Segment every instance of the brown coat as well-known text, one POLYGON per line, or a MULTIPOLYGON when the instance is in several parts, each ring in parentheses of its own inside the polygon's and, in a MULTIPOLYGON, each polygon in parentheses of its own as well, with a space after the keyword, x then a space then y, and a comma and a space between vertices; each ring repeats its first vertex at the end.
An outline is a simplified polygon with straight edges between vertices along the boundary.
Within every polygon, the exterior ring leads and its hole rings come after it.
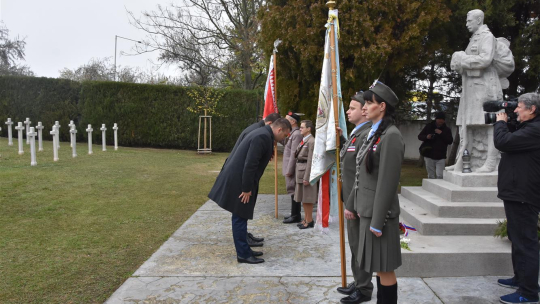
POLYGON ((295 197, 295 201, 299 202, 308 203, 313 203, 317 202, 318 194, 317 188, 317 184, 313 185, 306 186, 302 183, 305 181, 309 182, 311 169, 312 158, 315 144, 315 140, 314 136, 310 136, 303 145, 299 144, 296 150, 295 154, 297 154, 296 161, 296 180, 295 197))
POLYGON ((298 126, 291 131, 291 132, 284 147, 283 158, 282 173, 286 180, 286 185, 288 194, 295 194, 295 176, 296 160, 294 154, 303 137, 300 132, 298 126), (292 174, 291 178, 286 176, 287 174, 292 174))

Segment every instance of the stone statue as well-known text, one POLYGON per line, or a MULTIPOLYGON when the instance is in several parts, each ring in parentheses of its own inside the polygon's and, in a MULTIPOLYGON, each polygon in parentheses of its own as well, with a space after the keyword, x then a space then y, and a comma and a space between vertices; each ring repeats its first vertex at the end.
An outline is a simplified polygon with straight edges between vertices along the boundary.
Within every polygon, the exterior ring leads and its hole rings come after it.
POLYGON ((466 147, 471 153, 473 158, 472 163, 473 172, 486 173, 496 170, 499 158, 499 154, 493 144, 493 125, 485 125, 484 114, 482 106, 485 101, 503 101, 502 89, 506 89, 509 84, 506 78, 514 71, 514 62, 512 54, 508 48, 509 42, 503 38, 495 38, 487 26, 483 23, 485 14, 480 10, 468 11, 466 24, 467 29, 473 34, 465 51, 458 51, 453 54, 451 62, 451 69, 462 75, 462 90, 456 124, 460 129, 460 147, 455 165, 446 169, 462 172, 462 156, 466 147))

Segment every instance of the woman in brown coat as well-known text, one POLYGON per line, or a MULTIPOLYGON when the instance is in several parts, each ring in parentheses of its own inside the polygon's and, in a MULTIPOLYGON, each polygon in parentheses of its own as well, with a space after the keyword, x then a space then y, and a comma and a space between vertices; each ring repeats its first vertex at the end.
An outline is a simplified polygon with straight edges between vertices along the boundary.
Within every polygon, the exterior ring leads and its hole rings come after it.
POLYGON ((314 137, 310 134, 313 128, 313 122, 309 120, 305 120, 301 122, 300 131, 303 138, 295 153, 296 163, 296 178, 295 201, 301 202, 304 208, 305 216, 304 221, 297 226, 301 229, 312 228, 314 227, 314 223, 312 215, 313 209, 313 205, 317 200, 318 193, 317 190, 317 185, 310 185, 309 181, 310 175, 312 158, 314 149, 315 141, 314 137))

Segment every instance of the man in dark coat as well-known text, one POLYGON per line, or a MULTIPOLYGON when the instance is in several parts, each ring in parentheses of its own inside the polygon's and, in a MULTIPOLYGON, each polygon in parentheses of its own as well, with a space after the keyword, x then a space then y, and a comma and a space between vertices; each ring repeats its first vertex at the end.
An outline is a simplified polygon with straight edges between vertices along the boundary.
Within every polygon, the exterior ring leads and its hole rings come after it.
POLYGON ((344 143, 340 152, 341 168, 342 190, 342 198, 345 205, 345 217, 347 220, 347 230, 349 245, 351 252, 351 267, 354 279, 347 287, 338 287, 337 291, 348 296, 342 299, 340 303, 362 303, 370 300, 373 292, 373 285, 371 281, 373 274, 365 271, 360 268, 356 258, 356 254, 358 250, 360 226, 361 219, 357 216, 354 207, 354 200, 348 200, 349 196, 352 192, 355 181, 356 171, 356 158, 362 144, 361 133, 371 128, 372 124, 365 116, 365 111, 362 109, 365 103, 362 90, 352 97, 347 114, 348 121, 356 125, 347 141, 342 135, 341 143, 344 143))
POLYGON ((242 131, 242 132, 238 138, 231 152, 231 155, 246 136, 246 135, 255 130, 266 125, 269 125, 281 117, 279 113, 272 113, 267 116, 267 117, 260 121, 252 124, 242 131))
MULTIPOLYGON (((273 113, 268 115, 265 119, 258 122, 252 124, 242 131, 235 144, 231 152, 231 156, 242 141, 246 136, 248 134, 255 130, 265 126, 271 124, 275 121, 281 117, 279 113, 273 113)), ((255 237, 253 234, 248 232, 247 242, 250 247, 259 247, 263 246, 264 238, 255 237)), ((224 165, 224 167, 227 160, 226 158, 224 165)))
MULTIPOLYGON (((266 167, 272 156, 274 141, 282 141, 291 130, 290 124, 286 119, 280 118, 270 125, 256 129, 247 135, 229 157, 217 178, 215 183, 208 196, 222 208, 232 213, 232 225, 233 237, 237 253, 238 262, 251 264, 264 262, 264 260, 254 256, 254 252, 249 248, 247 241, 247 219, 253 219, 253 213, 258 192, 259 181, 266 167)), ((263 255, 257 251, 256 255, 263 255)))
POLYGON ((494 145, 502 153, 498 171, 498 197, 503 200, 507 219, 507 227, 508 237, 512 244, 512 261, 514 273, 514 278, 498 280, 499 285, 511 288, 517 288, 516 292, 500 297, 501 303, 537 303, 539 299, 538 294, 539 245, 537 232, 540 207, 540 192, 537 188, 540 184, 540 119, 538 115, 540 108, 540 94, 528 93, 518 97, 518 105, 514 112, 518 115, 519 124, 514 132, 510 132, 507 125, 507 116, 505 112, 497 114, 497 121, 494 125, 494 145))
POLYGON ((435 120, 427 124, 418 136, 419 140, 424 141, 420 147, 420 152, 426 163, 426 169, 428 174, 428 178, 433 179, 437 178, 442 180, 448 145, 452 144, 453 140, 452 132, 445 123, 445 112, 438 112, 436 115, 435 120))

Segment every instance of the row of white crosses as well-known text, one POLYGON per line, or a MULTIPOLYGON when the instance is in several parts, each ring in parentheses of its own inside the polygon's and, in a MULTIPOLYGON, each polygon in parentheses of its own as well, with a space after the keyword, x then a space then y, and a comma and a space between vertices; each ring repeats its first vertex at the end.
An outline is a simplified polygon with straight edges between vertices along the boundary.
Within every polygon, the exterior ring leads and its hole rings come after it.
MULTIPOLYGON (((35 144, 35 138, 38 137, 39 147, 39 151, 43 151, 42 138, 42 129, 44 128, 41 122, 38 122, 38 127, 37 125, 38 132, 36 132, 34 127, 30 127, 31 121, 27 117, 24 123, 27 126, 22 126, 22 122, 18 122, 18 124, 15 128, 18 132, 18 141, 19 155, 24 154, 23 147, 23 130, 26 130, 27 140, 27 144, 30 144, 31 154, 31 166, 37 166, 35 144)), ((50 133, 53 137, 53 160, 58 162, 58 149, 60 148, 59 133, 60 124, 56 120, 50 133)), ((76 136, 77 130, 73 121, 71 120, 69 125, 70 127, 70 145, 72 149, 72 156, 73 158, 77 157, 76 148, 76 136)), ((8 127, 8 145, 13 146, 12 129, 13 123, 9 117, 5 123, 8 127)), ((86 130, 88 134, 88 146, 89 150, 88 154, 93 154, 92 147, 92 134, 93 130, 90 123, 86 130)), ((102 151, 106 151, 106 129, 105 124, 102 124, 102 128, 99 129, 102 131, 102 151)), ((114 123, 114 140, 115 150, 118 150, 117 123, 114 123)))

